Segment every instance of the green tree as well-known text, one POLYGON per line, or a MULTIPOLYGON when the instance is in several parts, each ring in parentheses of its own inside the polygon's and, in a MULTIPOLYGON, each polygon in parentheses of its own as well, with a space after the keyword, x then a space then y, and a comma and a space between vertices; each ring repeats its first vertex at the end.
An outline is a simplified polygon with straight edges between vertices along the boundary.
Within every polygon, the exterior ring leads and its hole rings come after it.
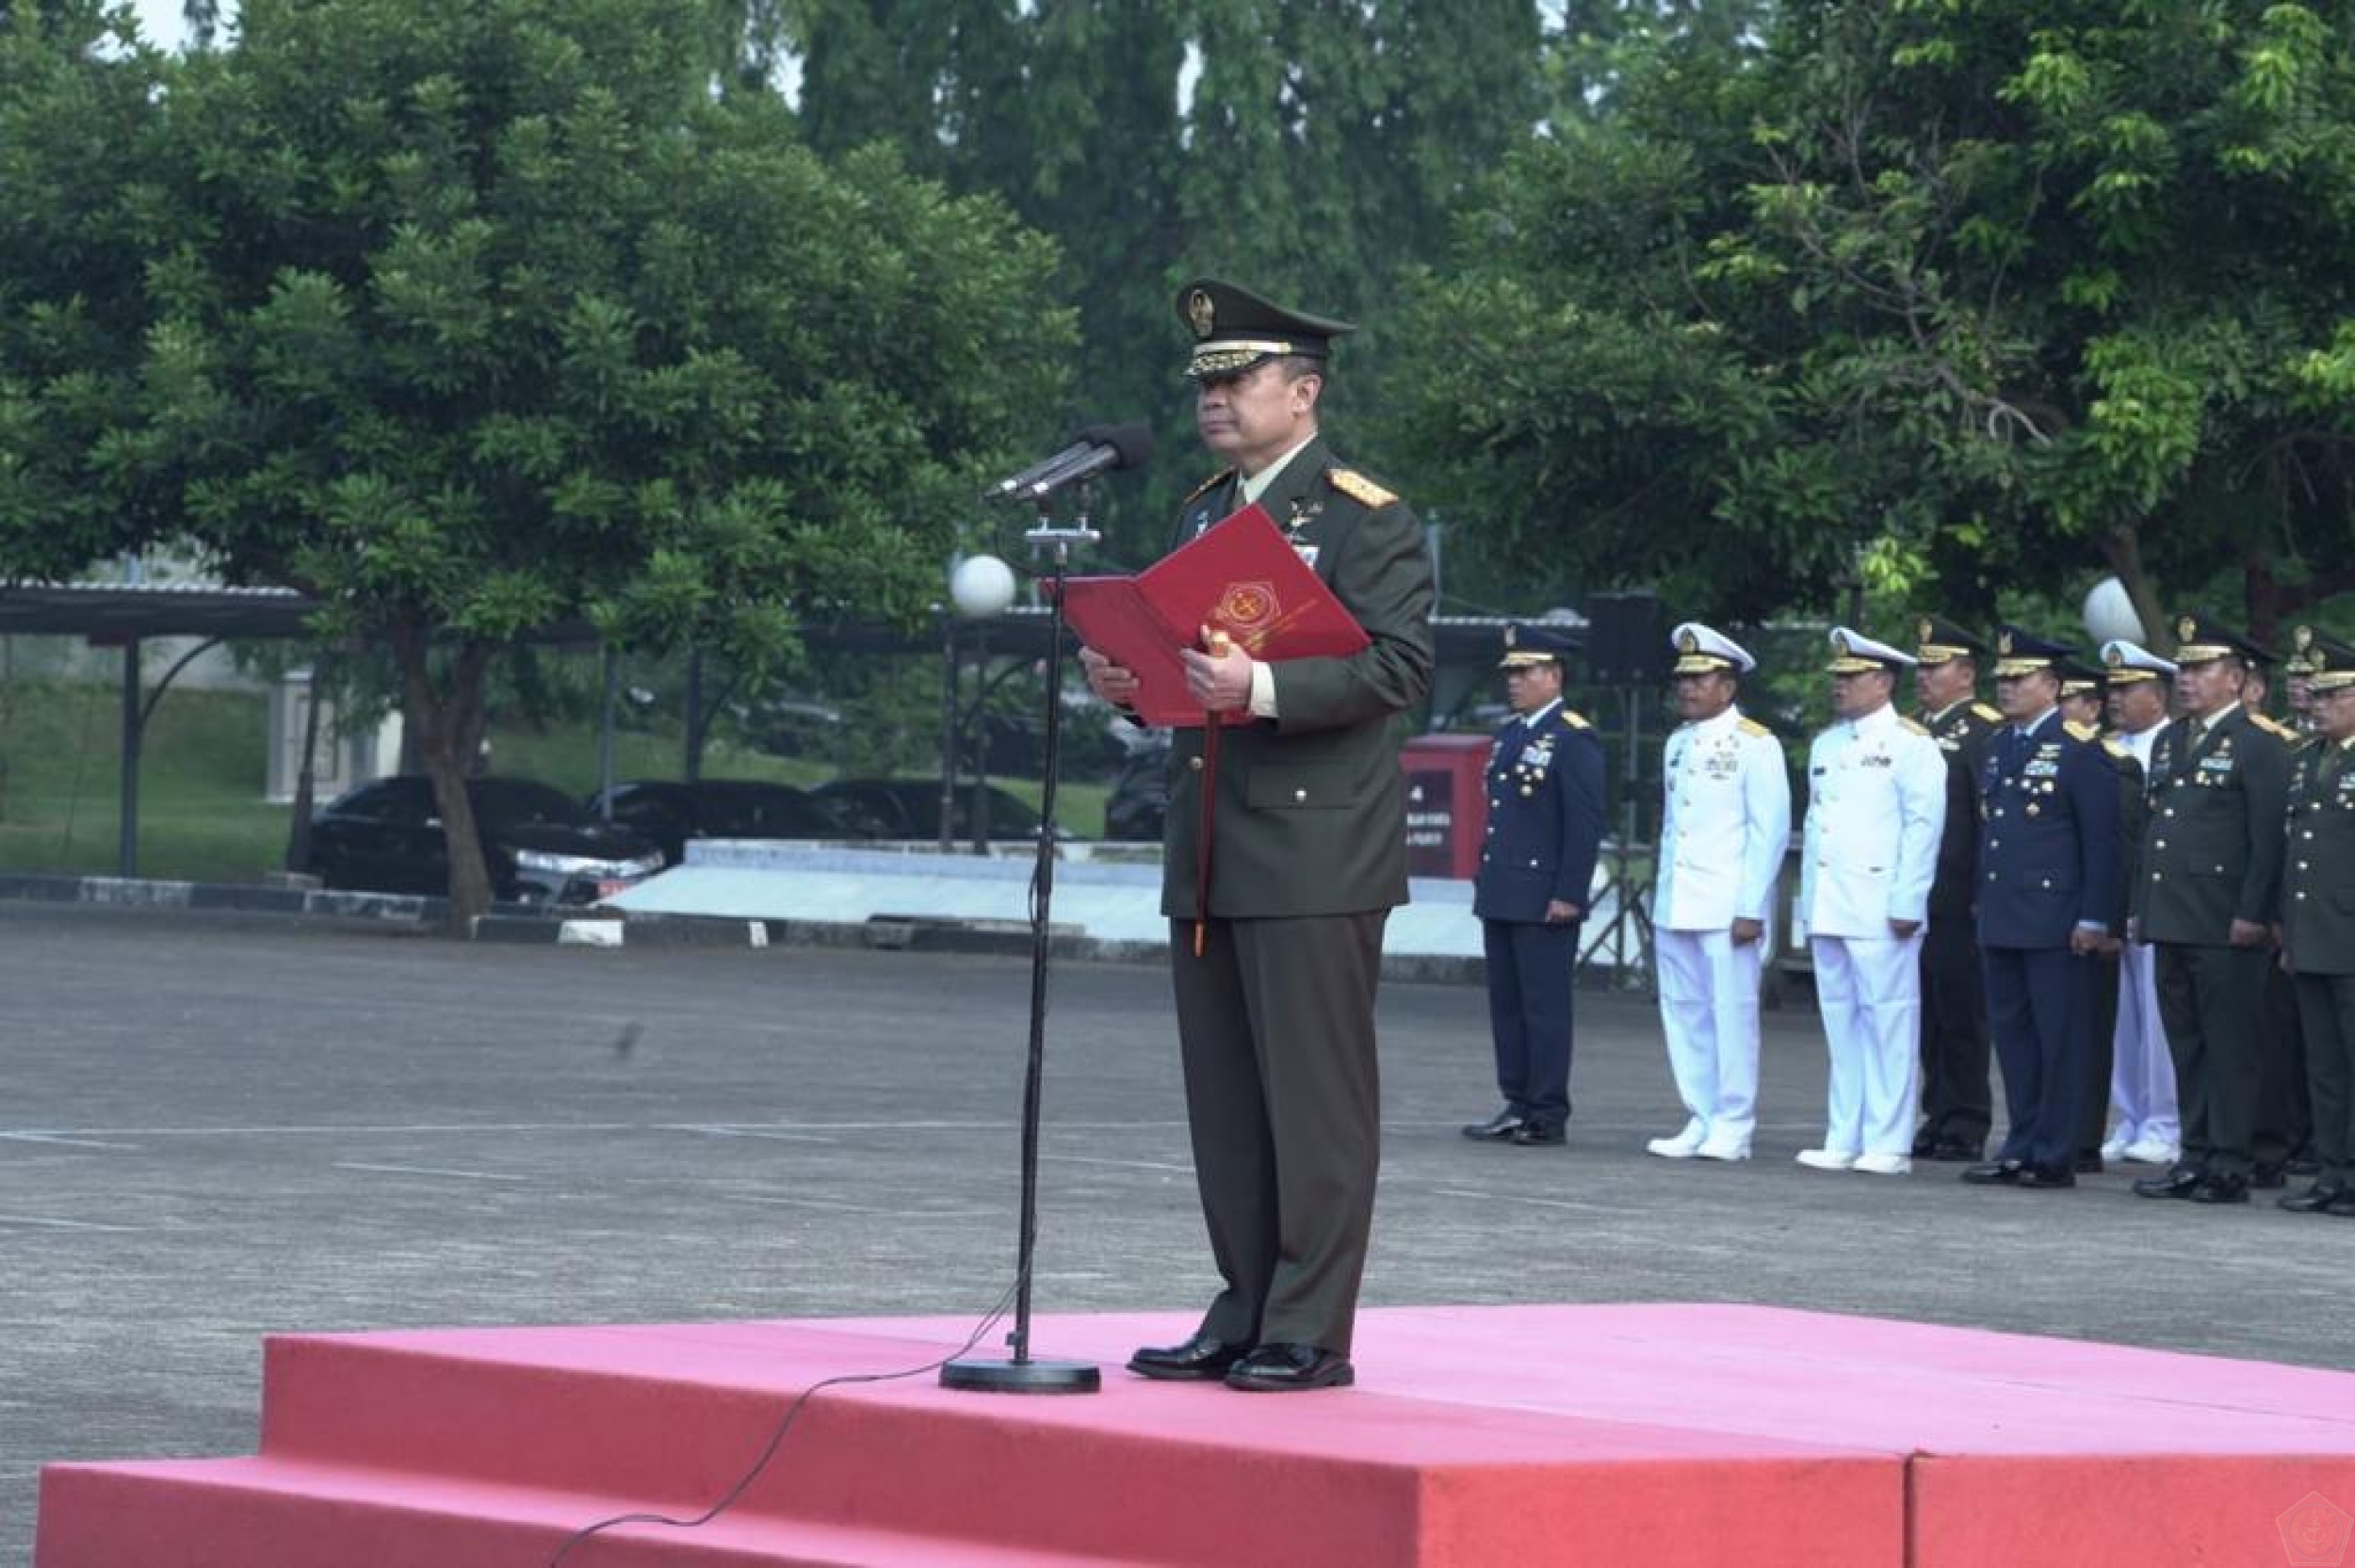
MULTIPOLYGON (((784 106, 763 94, 711 94, 708 16, 658 0, 248 0, 236 49, 138 69, 163 72, 137 159, 88 145, 78 172, 101 238, 92 258, 123 312, 89 346, 68 328, 95 313, 69 293, 0 360, 0 561, 41 571, 111 545, 184 531, 234 577, 292 584, 323 600, 322 635, 380 639, 396 655, 405 716, 433 778, 451 851, 453 915, 463 923, 488 896, 463 781, 481 734, 486 670, 518 631, 580 615, 623 642, 659 646, 690 636, 743 668, 772 669, 796 657, 801 624, 847 614, 911 616, 933 590, 952 526, 985 470, 1035 442, 1034 411, 1060 399, 1070 322, 1045 301, 1054 254, 993 201, 956 198, 877 148, 830 165, 796 141, 784 106)), ((68 48, 41 79, 35 120, 69 113, 75 94, 134 68, 68 48)), ((17 226, 60 224, 0 161, 0 220, 11 256, 33 244, 17 226)))
POLYGON ((1513 324, 1485 329, 1461 375, 1437 379, 1418 412, 1426 449, 1455 448, 1459 483, 1494 488, 1473 466, 1495 455, 1526 478, 1527 517, 1492 542, 1607 564, 1624 581, 1662 574, 1705 605, 1757 608, 1822 600, 1837 585, 1916 589, 1935 579, 1948 603, 1987 603, 2005 581, 2116 570, 2152 622, 2165 596, 2235 573, 2257 632, 2355 582, 2343 569, 2355 505, 2348 229, 2355 207, 2355 60, 2340 11, 2258 0, 1902 3, 1793 0, 1755 51, 1683 56, 1628 83, 1628 113, 1526 155, 1469 235, 1461 273, 1424 297, 1433 313, 1505 306, 1513 324), (1578 374, 1542 378, 1569 406, 1528 418, 1469 384, 1498 351, 1578 374), (1579 266, 1551 276, 1528 236, 1601 247, 1632 268, 1616 287, 1579 266), (1688 455, 1679 479, 1651 442, 1688 455))

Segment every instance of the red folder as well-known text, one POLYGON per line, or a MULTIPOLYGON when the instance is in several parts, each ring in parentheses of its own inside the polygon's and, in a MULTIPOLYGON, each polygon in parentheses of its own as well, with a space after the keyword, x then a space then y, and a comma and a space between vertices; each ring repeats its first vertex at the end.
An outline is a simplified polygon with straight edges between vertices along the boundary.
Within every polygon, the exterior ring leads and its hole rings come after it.
MULTIPOLYGON (((1367 634, 1259 506, 1255 504, 1224 519, 1136 576, 1091 576, 1067 579, 1064 599, 1066 617, 1084 643, 1134 673, 1140 684, 1133 710, 1148 725, 1200 727, 1207 714, 1187 693, 1180 650, 1200 647, 1203 627, 1224 631, 1254 659, 1279 660, 1315 656, 1345 656, 1370 646, 1367 634)), ((1247 711, 1226 715, 1229 724, 1252 721, 1247 711)))

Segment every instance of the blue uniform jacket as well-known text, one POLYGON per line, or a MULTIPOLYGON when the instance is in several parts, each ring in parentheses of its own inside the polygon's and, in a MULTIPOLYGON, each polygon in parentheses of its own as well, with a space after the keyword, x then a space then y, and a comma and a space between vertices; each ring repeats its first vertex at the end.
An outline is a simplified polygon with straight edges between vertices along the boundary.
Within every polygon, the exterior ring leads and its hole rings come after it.
POLYGON ((1586 910, 1603 824, 1603 758, 1600 741, 1585 721, 1557 703, 1531 725, 1517 717, 1499 729, 1486 773, 1489 811, 1481 865, 1475 879, 1474 913, 1485 920, 1543 922, 1549 900, 1561 899, 1586 910))
POLYGON ((1980 783, 1980 862, 1977 873, 1976 926, 1982 947, 2045 948, 2067 946, 2071 931, 2081 923, 2098 923, 2107 934, 2122 934, 2123 913, 2120 865, 2119 783, 2103 747, 2071 735, 2055 710, 2048 713, 2023 743, 2007 725, 1990 736, 1980 783))

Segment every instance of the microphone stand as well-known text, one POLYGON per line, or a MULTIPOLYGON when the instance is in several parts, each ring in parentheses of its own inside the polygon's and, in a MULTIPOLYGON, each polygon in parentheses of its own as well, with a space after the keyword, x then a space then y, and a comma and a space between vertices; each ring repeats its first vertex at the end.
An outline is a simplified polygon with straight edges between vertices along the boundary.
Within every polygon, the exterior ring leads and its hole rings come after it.
POLYGON ((1039 1394, 1094 1393, 1100 1390, 1100 1368, 1093 1363, 1033 1360, 1029 1352, 1031 1286, 1037 1226, 1037 1183, 1061 721, 1061 682, 1065 627, 1064 590, 1074 546, 1099 542, 1101 536, 1089 523, 1090 491, 1083 482, 1078 492, 1077 516, 1067 528, 1054 525, 1047 500, 1040 499, 1038 525, 1024 534, 1035 556, 1045 551, 1049 561, 1051 619, 1045 697, 1045 751, 1040 821, 1034 851, 1031 973, 1027 1068, 1022 1113, 1020 1209, 1014 1325, 1007 1341, 1013 1353, 1009 1359, 959 1358, 943 1365, 939 1379, 945 1388, 973 1391, 1039 1394))

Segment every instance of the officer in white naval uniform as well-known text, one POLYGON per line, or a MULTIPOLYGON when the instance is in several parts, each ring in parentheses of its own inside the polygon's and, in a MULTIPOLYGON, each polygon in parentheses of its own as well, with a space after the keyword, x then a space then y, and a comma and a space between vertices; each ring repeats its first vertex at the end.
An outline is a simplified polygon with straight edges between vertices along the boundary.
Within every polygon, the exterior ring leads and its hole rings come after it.
MULTIPOLYGON (((2153 947, 2129 941, 2120 953, 2120 983, 2110 1093, 2120 1117, 2101 1151, 2103 1158, 2168 1167, 2176 1160, 2182 1136, 2173 1062, 2158 1009, 2153 947)), ((2169 723, 2168 705, 2178 666, 2131 641, 2114 640, 2104 643, 2102 654, 2108 675, 2107 709, 2117 741, 2142 766, 2148 783, 2153 748, 2169 723)))
POLYGON ((1896 681, 1916 660, 1896 649, 1843 627, 1832 630, 1831 699, 1837 721, 1815 737, 1810 752, 1801 880, 1795 920, 1808 936, 1829 1058, 1827 1130, 1822 1145, 1800 1152, 1798 1162, 1815 1168, 1895 1175, 1908 1173, 1922 1085, 1918 1044, 1921 1001, 1920 954, 1947 805, 1947 769, 1942 752, 1925 725, 1900 716, 1891 703, 1896 681))
POLYGON ((1768 728, 1744 716, 1735 704, 1740 675, 1757 667, 1755 659, 1733 640, 1697 622, 1676 628, 1675 691, 1683 724, 1666 741, 1664 784, 1665 801, 1654 892, 1653 918, 1661 1011, 1670 1067, 1689 1119, 1679 1134, 1648 1142, 1649 1152, 1669 1158, 1746 1159, 1751 1150, 1759 1061, 1759 988, 1779 869, 1790 835, 1790 793, 1781 747, 1768 728))

